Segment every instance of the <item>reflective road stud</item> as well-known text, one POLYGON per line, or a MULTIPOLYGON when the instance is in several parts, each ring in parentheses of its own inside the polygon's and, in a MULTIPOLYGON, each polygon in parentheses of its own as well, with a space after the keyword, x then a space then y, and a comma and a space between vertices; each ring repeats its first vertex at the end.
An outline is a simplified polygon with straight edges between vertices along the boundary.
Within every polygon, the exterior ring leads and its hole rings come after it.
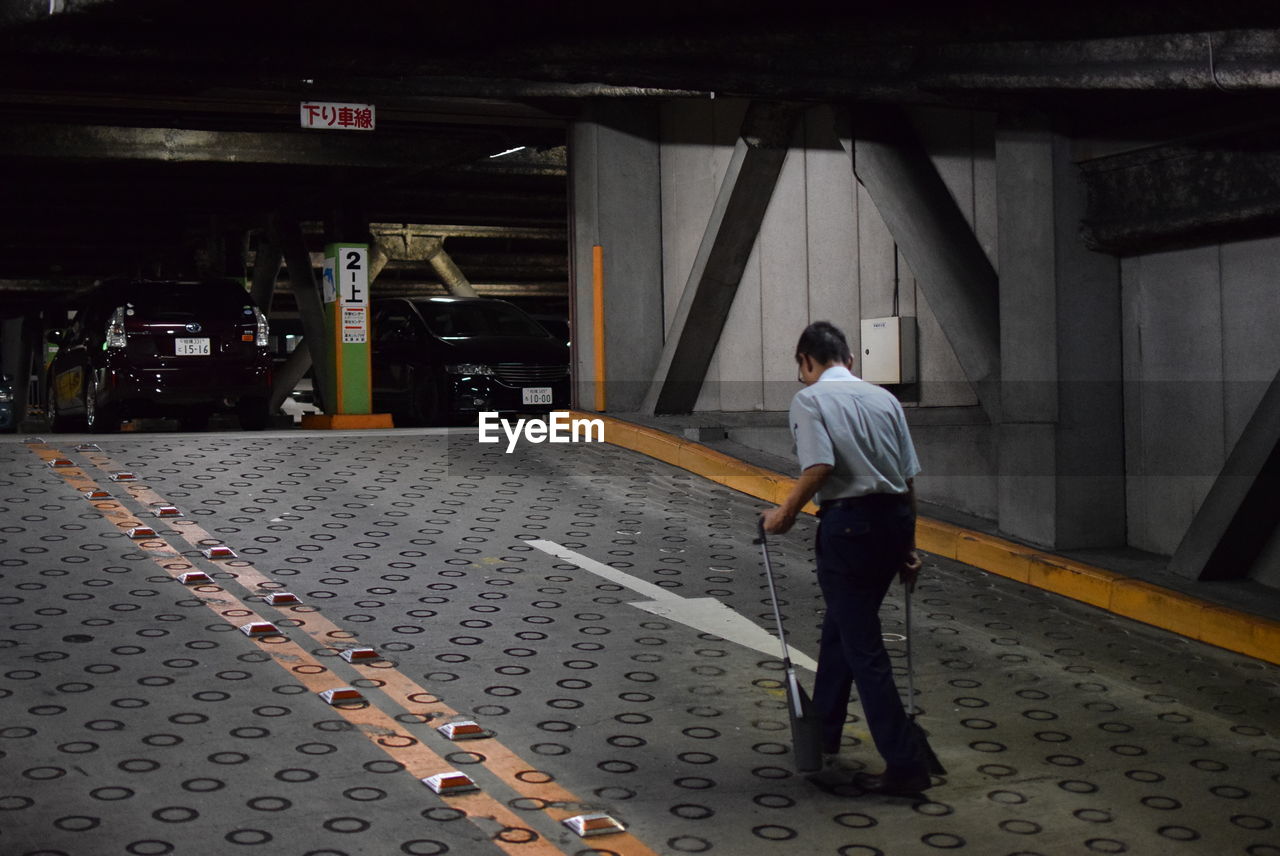
POLYGON ((339 653, 340 657, 349 663, 363 661, 381 659, 382 657, 375 649, 369 648, 357 648, 344 650, 339 653))
POLYGON ((108 491, 100 489, 93 489, 95 490, 86 491, 82 494, 86 500, 98 500, 111 499, 112 495, 108 491))
POLYGON ((590 813, 571 817, 563 820, 562 823, 583 838, 600 835, 624 832, 626 828, 618 821, 607 814, 601 813, 590 813))
POLYGON ((88 443, 86 444, 80 444, 75 447, 77 452, 102 451, 101 447, 95 443, 88 443))
POLYGON ((183 585, 192 585, 204 583, 211 583, 212 579, 209 575, 201 571, 193 571, 181 574, 178 578, 183 585))
POLYGON ((453 741, 491 737, 491 732, 485 730, 475 722, 470 720, 457 721, 440 726, 436 729, 447 738, 453 741))
POLYGON ((293 593, 285 592, 278 592, 267 595, 266 602, 270 605, 275 606, 301 603, 300 599, 293 593))
POLYGON ((137 477, 134 473, 121 471, 123 472, 115 472, 110 474, 110 480, 117 482, 130 482, 137 481, 137 477))
POLYGON ((237 558, 237 554, 229 548, 224 546, 214 546, 202 550, 202 553, 206 559, 214 560, 225 559, 232 559, 237 558))
POLYGON ((435 793, 446 796, 456 794, 478 791, 479 787, 466 775, 456 771, 450 771, 421 779, 422 782, 432 789, 435 793))
POLYGON ((365 701, 364 696, 357 690, 351 687, 340 687, 321 692, 319 695, 325 702, 331 705, 346 703, 365 701))
POLYGON ((67 468, 75 466, 74 462, 69 459, 63 458, 56 458, 48 461, 48 466, 52 468, 67 468))
POLYGON ((250 622, 250 623, 240 626, 240 630, 247 636, 278 635, 283 635, 273 623, 269 622, 250 622))
POLYGON ((139 526, 127 530, 128 537, 135 540, 153 538, 157 537, 155 530, 150 527, 139 526))
POLYGON ((158 518, 169 518, 184 517, 183 513, 177 507, 169 505, 163 505, 154 509, 154 515, 158 518))

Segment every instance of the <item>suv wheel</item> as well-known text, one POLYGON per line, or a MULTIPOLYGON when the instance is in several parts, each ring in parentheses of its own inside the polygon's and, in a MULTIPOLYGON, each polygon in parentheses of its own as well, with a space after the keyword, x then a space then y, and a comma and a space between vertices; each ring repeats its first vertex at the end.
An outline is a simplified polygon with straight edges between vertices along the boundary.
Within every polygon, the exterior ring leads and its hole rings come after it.
POLYGON ((50 430, 54 432, 65 432, 73 429, 72 420, 60 413, 57 401, 57 395, 52 378, 48 384, 48 402, 47 409, 50 426, 50 430))

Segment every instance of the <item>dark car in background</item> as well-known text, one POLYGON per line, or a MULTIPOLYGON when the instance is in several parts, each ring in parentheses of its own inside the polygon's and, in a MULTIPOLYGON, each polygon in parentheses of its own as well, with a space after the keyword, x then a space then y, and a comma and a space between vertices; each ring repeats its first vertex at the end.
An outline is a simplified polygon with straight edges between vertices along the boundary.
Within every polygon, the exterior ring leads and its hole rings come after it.
POLYGON ((484 298, 436 297, 415 299, 401 298, 374 301, 372 321, 373 409, 394 414, 398 424, 438 424, 475 419, 478 412, 543 412, 570 407, 569 348, 516 306, 501 300, 484 298))
POLYGON ((0 432, 12 432, 16 430, 17 423, 14 385, 10 375, 0 375, 0 432))
POLYGON ((208 280, 200 282, 113 280, 101 284, 79 302, 76 317, 62 330, 51 333, 49 338, 59 346, 48 373, 48 412, 54 430, 66 430, 82 422, 92 431, 114 431, 122 420, 138 417, 173 417, 189 430, 201 430, 214 412, 235 411, 245 429, 265 428, 272 377, 268 322, 241 284, 233 280, 208 280))

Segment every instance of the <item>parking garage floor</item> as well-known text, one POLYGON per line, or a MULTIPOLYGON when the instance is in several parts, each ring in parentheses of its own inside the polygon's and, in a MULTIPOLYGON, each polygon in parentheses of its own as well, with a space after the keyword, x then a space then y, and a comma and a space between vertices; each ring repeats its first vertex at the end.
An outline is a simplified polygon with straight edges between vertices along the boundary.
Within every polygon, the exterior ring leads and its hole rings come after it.
MULTIPOLYGON (((473 431, 401 430, 371 433, 53 435, 0 442, 0 852, 7 854, 557 854, 924 854, 1280 854, 1280 668, 1152 628, 931 555, 913 603, 917 704, 947 772, 922 799, 872 797, 848 783, 820 788, 792 770, 781 671, 758 550, 751 544, 758 501, 636 453, 603 444, 479 446, 473 431), (582 839, 562 821, 602 812, 626 830, 582 839), (439 796, 420 780, 456 770, 480 789, 439 796), (487 736, 451 741, 438 727, 470 720, 487 736), (353 688, 364 700, 328 704, 322 691, 353 688), (379 659, 345 661, 341 652, 369 647, 379 659), (269 621, 276 631, 249 637, 239 627, 269 621), (289 593, 299 603, 270 605, 269 596, 289 593)), ((793 643, 814 655, 822 604, 811 574, 812 519, 773 547, 793 643)), ((841 755, 848 770, 878 767, 855 702, 841 755)), ((884 628, 905 687, 904 602, 896 591, 883 608, 884 628)))

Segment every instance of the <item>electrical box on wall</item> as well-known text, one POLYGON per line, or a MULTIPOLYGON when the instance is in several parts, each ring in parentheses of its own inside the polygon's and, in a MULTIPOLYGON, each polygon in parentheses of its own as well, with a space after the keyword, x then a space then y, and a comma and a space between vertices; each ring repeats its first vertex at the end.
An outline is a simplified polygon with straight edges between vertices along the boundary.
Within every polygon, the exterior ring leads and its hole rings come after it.
POLYGON ((902 384, 915 383, 917 378, 916 326, 914 317, 893 316, 861 320, 861 377, 865 380, 879 384, 902 384))

